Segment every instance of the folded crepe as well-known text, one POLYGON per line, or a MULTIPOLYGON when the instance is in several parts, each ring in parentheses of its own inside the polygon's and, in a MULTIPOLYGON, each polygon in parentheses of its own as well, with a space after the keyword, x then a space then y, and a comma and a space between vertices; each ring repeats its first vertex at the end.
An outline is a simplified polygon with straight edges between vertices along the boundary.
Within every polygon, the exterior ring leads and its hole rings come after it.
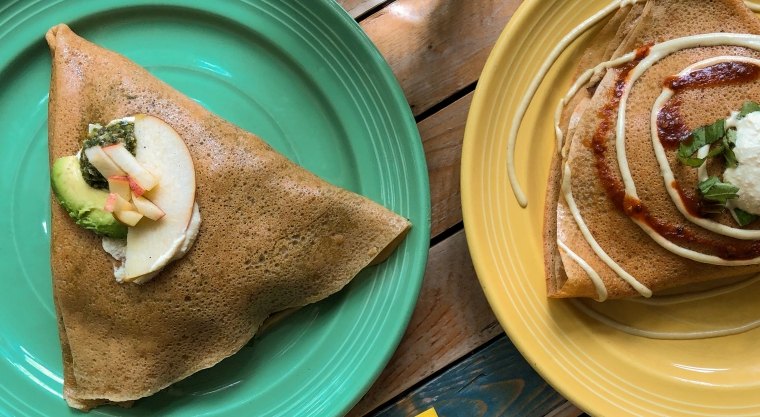
POLYGON ((52 73, 49 109, 49 148, 51 160, 78 152, 89 125, 141 113, 158 117, 173 127, 185 141, 193 158, 196 174, 196 200, 203 218, 197 240, 185 257, 166 266, 156 278, 142 285, 115 282, 112 259, 102 248, 99 236, 76 225, 58 204, 53 203, 51 255, 54 294, 64 365, 64 396, 70 406, 85 410, 104 403, 125 404, 156 392, 237 352, 255 334, 269 314, 315 302, 342 289, 366 265, 384 260, 405 236, 411 224, 404 218, 363 197, 331 185, 286 159, 256 136, 221 119, 122 56, 80 38, 65 25, 57 25, 45 35, 52 54, 52 73))
MULTIPOLYGON (((679 186, 685 204, 697 211, 705 206, 696 190, 699 183, 698 170, 678 162, 676 146, 664 147, 667 161, 677 185, 664 180, 655 152, 650 120, 654 105, 667 83, 688 66, 712 57, 731 56, 732 63, 743 57, 760 58, 755 49, 718 42, 715 46, 690 46, 666 55, 647 69, 632 85, 625 107, 625 156, 637 194, 635 199, 627 193, 617 153, 615 125, 624 85, 630 82, 633 67, 664 42, 693 35, 724 32, 760 35, 760 22, 741 0, 651 0, 644 3, 624 4, 599 32, 581 60, 577 74, 598 64, 635 52, 634 59, 600 72, 567 103, 560 125, 565 141, 561 154, 556 155, 551 167, 544 224, 544 249, 548 295, 552 297, 590 297, 598 300, 689 290, 696 282, 716 282, 760 271, 760 244, 757 239, 730 237, 699 225, 677 208, 666 187, 679 186), (587 230, 583 230, 567 198, 572 199, 587 230), (701 254, 698 261, 682 254, 683 250, 701 254), (703 255, 711 257, 712 261, 706 262, 703 255)), ((677 142, 688 143, 690 131, 727 117, 749 100, 760 101, 760 83, 755 75, 740 79, 729 73, 729 81, 695 85, 681 90, 668 102, 681 125, 667 126, 668 119, 658 120, 657 129, 679 128, 677 142)), ((726 211, 716 214, 701 213, 696 216, 714 223, 739 228, 731 216, 726 211)), ((706 164, 710 175, 720 176, 726 166, 719 157, 706 164)), ((756 222, 740 229, 757 230, 756 222)))

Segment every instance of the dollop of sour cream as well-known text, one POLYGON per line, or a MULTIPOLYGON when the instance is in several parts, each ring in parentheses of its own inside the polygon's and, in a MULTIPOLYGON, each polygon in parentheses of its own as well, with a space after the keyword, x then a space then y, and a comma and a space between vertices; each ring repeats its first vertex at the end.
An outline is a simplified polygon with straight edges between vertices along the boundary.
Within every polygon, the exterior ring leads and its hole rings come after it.
POLYGON ((732 184, 739 188, 738 198, 731 200, 731 204, 749 213, 760 215, 760 112, 752 112, 736 122, 737 137, 734 151, 738 164, 736 168, 727 168, 723 175, 723 180, 732 184))

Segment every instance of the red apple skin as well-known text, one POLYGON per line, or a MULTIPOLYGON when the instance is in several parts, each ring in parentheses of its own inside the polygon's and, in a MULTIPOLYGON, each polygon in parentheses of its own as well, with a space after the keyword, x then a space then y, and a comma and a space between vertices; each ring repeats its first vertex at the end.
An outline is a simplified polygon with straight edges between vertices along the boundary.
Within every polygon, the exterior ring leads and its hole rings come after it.
POLYGON ((146 191, 135 181, 130 177, 128 177, 129 184, 131 189, 134 194, 138 196, 142 196, 146 191))
POLYGON ((117 194, 113 193, 109 193, 105 203, 104 210, 113 214, 117 199, 117 194))

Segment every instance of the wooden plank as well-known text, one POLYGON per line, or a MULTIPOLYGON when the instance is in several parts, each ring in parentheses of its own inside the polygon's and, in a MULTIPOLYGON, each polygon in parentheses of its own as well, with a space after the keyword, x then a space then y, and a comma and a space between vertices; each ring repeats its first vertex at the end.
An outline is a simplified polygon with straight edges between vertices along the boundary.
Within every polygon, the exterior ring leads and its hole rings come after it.
POLYGON ((566 400, 543 380, 529 365, 506 336, 502 335, 477 352, 458 363, 386 408, 372 414, 375 417, 404 417, 413 416, 433 406, 440 417, 455 417, 459 416, 484 417, 509 416, 520 417, 543 417, 566 404, 566 400))
POLYGON ((461 155, 465 123, 472 99, 473 93, 470 93, 417 124, 421 135, 428 165, 431 199, 431 235, 435 236, 462 221, 460 187, 460 177, 461 155))
POLYGON ((401 85, 416 116, 477 80, 495 41, 522 0, 490 0, 474 1, 452 0, 396 0, 360 23, 389 63, 401 85))
POLYGON ((350 15, 355 19, 364 14, 373 8, 383 3, 386 0, 337 0, 337 3, 347 10, 350 15))
POLYGON ((460 231, 431 249, 421 295, 401 344, 388 365, 370 390, 348 415, 355 417, 362 416, 439 370, 496 336, 502 332, 485 298, 475 275, 466 243, 464 232, 460 231))

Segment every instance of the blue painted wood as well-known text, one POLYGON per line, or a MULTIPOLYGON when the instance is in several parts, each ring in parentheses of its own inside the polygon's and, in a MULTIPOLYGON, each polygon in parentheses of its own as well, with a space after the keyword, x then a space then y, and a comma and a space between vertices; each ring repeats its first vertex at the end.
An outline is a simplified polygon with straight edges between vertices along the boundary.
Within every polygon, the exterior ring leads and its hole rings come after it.
POLYGON ((502 334, 471 354, 430 379, 421 383, 389 404, 370 415, 374 417, 410 417, 434 407, 440 417, 542 417, 567 401, 546 383, 530 366, 506 336, 502 334))

